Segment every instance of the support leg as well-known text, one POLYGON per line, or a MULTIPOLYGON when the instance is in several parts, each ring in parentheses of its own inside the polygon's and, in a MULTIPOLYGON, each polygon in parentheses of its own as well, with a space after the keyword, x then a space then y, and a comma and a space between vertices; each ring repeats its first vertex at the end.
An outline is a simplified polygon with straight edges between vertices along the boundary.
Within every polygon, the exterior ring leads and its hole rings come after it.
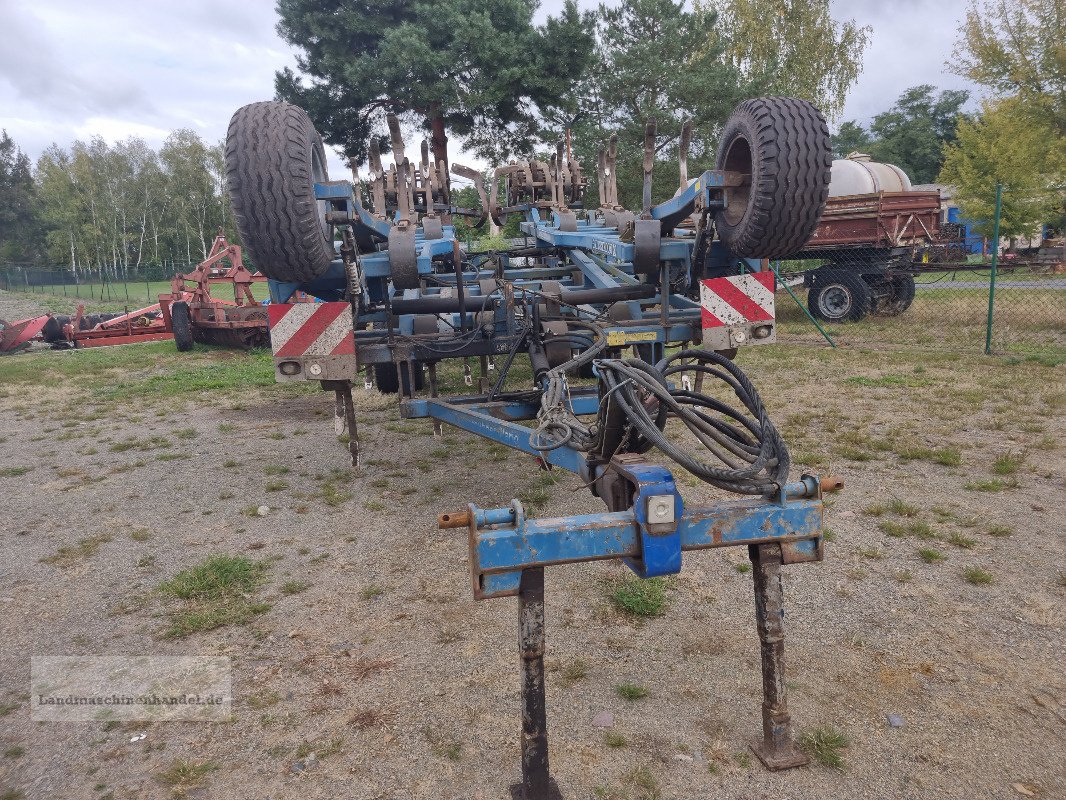
POLYGON ((345 382, 343 387, 335 389, 335 428, 338 436, 346 431, 349 437, 348 448, 350 453, 353 466, 358 466, 359 449, 356 417, 350 382, 345 382))
POLYGON ((521 735, 522 783, 511 787, 512 799, 517 800, 557 800, 560 796, 549 774, 544 669, 545 620, 544 609, 544 581, 543 566, 523 570, 519 593, 519 637, 522 678, 522 731, 521 735))
POLYGON ((805 765, 810 759, 795 746, 787 704, 787 694, 784 663, 784 616, 783 593, 780 568, 782 562, 781 547, 777 543, 749 546, 749 554, 754 570, 754 584, 757 624, 760 641, 763 688, 762 718, 763 724, 763 738, 751 746, 752 750, 769 770, 775 771, 805 765))

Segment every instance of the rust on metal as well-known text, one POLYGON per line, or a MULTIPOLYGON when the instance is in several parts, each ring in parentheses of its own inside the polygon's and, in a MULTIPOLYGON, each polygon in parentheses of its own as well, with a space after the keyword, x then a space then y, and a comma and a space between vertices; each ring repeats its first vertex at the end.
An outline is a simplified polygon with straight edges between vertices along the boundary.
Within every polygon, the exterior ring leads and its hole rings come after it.
POLYGON ((472 517, 469 510, 459 512, 443 513, 438 516, 438 529, 447 529, 466 528, 470 526, 472 517))
POLYGON ((820 479, 820 488, 823 493, 829 493, 838 491, 844 489, 844 482, 842 478, 835 476, 825 476, 820 479))

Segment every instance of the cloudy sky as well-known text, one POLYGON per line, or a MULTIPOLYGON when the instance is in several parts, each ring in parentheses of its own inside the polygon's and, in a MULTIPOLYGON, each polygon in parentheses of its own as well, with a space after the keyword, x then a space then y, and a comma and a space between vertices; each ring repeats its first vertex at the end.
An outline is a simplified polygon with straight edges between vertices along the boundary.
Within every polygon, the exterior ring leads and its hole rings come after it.
MULTIPOLYGON (((176 3, 135 0, 0 0, 0 124, 33 159, 53 141, 63 145, 98 134, 111 142, 137 135, 157 147, 173 128, 192 128, 208 141, 222 140, 231 112, 244 103, 272 97, 274 70, 295 63, 289 47, 277 36, 271 0, 185 0, 176 3)), ((887 107, 906 87, 927 82, 943 88, 973 88, 944 70, 967 0, 834 0, 834 14, 838 19, 851 18, 874 29, 862 76, 851 94, 842 119, 866 120, 887 107)), ((540 16, 562 5, 562 0, 545 0, 540 16)), ((331 173, 342 174, 339 160, 331 159, 331 173)), ((597 3, 580 0, 581 6, 592 7, 597 3)))

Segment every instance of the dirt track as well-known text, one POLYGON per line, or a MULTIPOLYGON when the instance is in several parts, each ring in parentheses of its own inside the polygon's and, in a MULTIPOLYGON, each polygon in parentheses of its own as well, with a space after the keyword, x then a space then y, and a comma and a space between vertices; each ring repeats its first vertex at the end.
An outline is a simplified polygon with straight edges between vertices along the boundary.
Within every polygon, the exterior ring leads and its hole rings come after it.
MULTIPOLYGON (((243 397, 235 390, 146 392, 179 362, 158 348, 131 351, 112 383, 138 401, 114 396, 75 369, 57 377, 41 359, 77 359, 82 353, 31 355, 41 371, 0 369, 0 529, 4 556, 0 565, 0 710, 0 788, 30 798, 218 797, 223 798, 500 798, 518 774, 516 601, 470 599, 464 534, 434 529, 436 513, 549 492, 545 507, 560 515, 600 509, 572 475, 546 488, 527 458, 454 431, 434 440, 426 422, 403 422, 375 396, 361 396, 365 467, 353 476, 332 431, 330 398, 265 386, 243 397), (234 661, 233 719, 219 723, 31 723, 29 659, 33 654, 224 654, 234 661), (177 639, 162 638, 175 607, 155 587, 213 553, 241 555, 270 564, 255 598, 272 606, 251 621, 177 639), (165 775, 176 759, 213 766, 200 779, 168 786, 165 775), (41 561, 88 537, 101 537, 94 551, 50 564, 41 561), (258 505, 271 506, 265 517, 246 515, 258 505)), ((738 571, 743 552, 688 554, 663 616, 637 621, 612 609, 606 594, 625 569, 605 563, 548 570, 549 719, 553 770, 566 798, 808 798, 1065 796, 1066 649, 1063 637, 1063 368, 952 357, 777 348, 742 358, 802 464, 843 475, 848 487, 832 501, 825 563, 786 568, 788 653, 793 718, 800 732, 831 724, 848 735, 844 772, 820 766, 769 774, 745 750, 759 728, 760 687, 750 574, 738 571), (614 714, 614 748, 591 720, 605 710, 614 714), (1021 456, 1016 472, 997 477, 992 466, 1003 453, 1021 456), (627 702, 614 688, 624 682, 646 688, 647 698, 627 702), (962 577, 967 566, 988 570, 993 583, 975 586, 962 577), (880 508, 894 497, 913 507, 914 517, 880 508), (960 465, 937 463, 929 453, 954 448, 960 465), (995 479, 1006 483, 998 492, 963 487, 995 479), (926 564, 917 554, 932 547, 946 560, 926 564), (901 715, 903 727, 889 727, 887 714, 901 715)), ((190 362, 212 370, 232 369, 246 356, 199 354, 190 362)), ((685 486, 687 502, 712 498, 702 487, 685 486)))

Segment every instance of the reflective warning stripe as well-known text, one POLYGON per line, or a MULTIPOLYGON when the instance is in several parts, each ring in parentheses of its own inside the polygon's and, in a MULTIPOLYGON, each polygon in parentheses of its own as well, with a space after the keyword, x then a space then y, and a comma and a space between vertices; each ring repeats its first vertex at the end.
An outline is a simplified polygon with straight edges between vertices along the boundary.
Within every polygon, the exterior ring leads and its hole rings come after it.
POLYGON ((353 327, 350 304, 343 302, 324 303, 273 304, 268 307, 272 350, 276 358, 291 358, 306 355, 316 356, 350 354, 355 353, 353 327))
POLYGON ((701 281, 701 295, 702 327, 707 328, 736 325, 747 322, 769 321, 775 319, 774 286, 774 275, 772 270, 742 275, 711 279, 701 281))

